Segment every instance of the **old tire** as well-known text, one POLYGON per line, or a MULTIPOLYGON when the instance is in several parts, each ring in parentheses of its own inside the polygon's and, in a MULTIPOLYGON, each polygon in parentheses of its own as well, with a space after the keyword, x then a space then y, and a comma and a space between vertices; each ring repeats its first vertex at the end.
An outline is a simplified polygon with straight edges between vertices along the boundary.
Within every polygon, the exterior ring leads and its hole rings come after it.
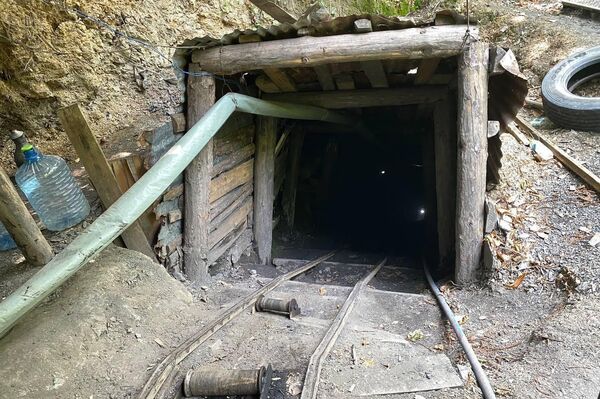
POLYGON ((563 60, 553 67, 545 76, 542 83, 542 95, 545 115, 558 126, 579 130, 600 132, 600 97, 584 97, 573 94, 572 90, 591 79, 600 77, 600 47, 594 47, 575 54, 563 60))

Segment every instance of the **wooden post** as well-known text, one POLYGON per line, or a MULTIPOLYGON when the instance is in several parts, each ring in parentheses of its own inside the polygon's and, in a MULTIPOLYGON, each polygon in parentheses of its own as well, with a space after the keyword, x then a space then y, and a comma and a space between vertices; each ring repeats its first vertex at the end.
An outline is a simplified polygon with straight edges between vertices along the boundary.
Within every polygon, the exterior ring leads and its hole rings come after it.
MULTIPOLYGON (((213 141, 212 138, 185 171, 185 184, 184 237, 184 271, 191 281, 205 281, 208 277, 208 263, 210 218, 210 186, 213 162, 213 141)), ((215 101, 215 79, 211 76, 196 76, 190 75, 188 79, 187 92, 187 124, 189 129, 211 108, 215 101)), ((201 69, 195 64, 190 64, 189 73, 198 73, 201 69)))
POLYGON ((458 79, 457 176, 456 247, 455 278, 457 283, 462 284, 476 280, 481 258, 483 237, 485 192, 486 186, 488 87, 488 45, 481 42, 474 42, 465 47, 462 54, 458 58, 458 79))
POLYGON ((273 210, 274 162, 274 155, 276 143, 276 135, 277 119, 269 117, 257 117, 255 164, 254 176, 255 180, 254 187, 254 233, 259 257, 261 264, 270 264, 271 260, 272 235, 273 223, 273 210))
POLYGON ((0 220, 15 242, 28 262, 35 266, 42 266, 49 262, 53 256, 53 251, 36 224, 4 170, 0 167, 0 220))
POLYGON ((304 131, 298 131, 300 130, 292 132, 290 140, 289 155, 284 189, 282 201, 283 205, 283 210, 287 224, 290 229, 293 229, 295 216, 297 187, 301 153, 305 135, 304 131))
MULTIPOLYGON (((99 144, 94 135, 86 118, 78 104, 72 105, 58 110, 58 116, 70 141, 82 162, 89 177, 105 209, 109 208, 112 204, 120 198, 122 194, 115 176, 99 144)), ((127 248, 145 254, 156 262, 156 257, 140 224, 137 221, 122 233, 121 237, 127 248)))
POLYGON ((456 195, 456 116, 448 98, 435 104, 434 113, 434 142, 436 177, 437 217, 438 243, 439 261, 438 265, 442 270, 450 267, 454 259, 456 195))

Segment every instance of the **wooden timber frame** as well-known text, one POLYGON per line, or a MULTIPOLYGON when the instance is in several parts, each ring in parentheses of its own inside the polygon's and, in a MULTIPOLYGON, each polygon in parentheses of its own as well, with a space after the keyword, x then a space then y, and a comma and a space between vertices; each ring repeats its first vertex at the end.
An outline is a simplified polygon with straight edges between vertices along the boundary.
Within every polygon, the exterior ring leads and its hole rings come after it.
MULTIPOLYGON (((256 83, 264 99, 314 105, 336 109, 429 104, 433 110, 434 138, 432 143, 435 156, 435 192, 437 220, 437 250, 441 267, 454 268, 456 283, 463 284, 473 282, 479 277, 483 239, 484 205, 486 185, 488 74, 488 45, 479 41, 477 30, 460 25, 451 25, 318 37, 305 37, 248 43, 194 50, 191 57, 195 69, 221 76, 258 72, 256 83), (398 71, 405 75, 415 64, 419 68, 412 85, 399 87, 394 82, 398 71), (293 79, 299 70, 314 70, 316 84, 303 85, 293 79), (457 69, 449 76, 438 70, 445 60, 457 59, 457 69), (362 88, 353 67, 363 71, 370 86, 362 88), (451 97, 447 85, 452 81, 459 97, 451 97)), ((276 119, 260 117, 255 120, 255 138, 247 143, 252 145, 252 177, 243 185, 230 185, 228 191, 244 190, 255 196, 248 208, 240 213, 248 217, 244 228, 250 228, 261 263, 270 263, 273 227, 279 220, 273 220, 273 203, 286 176, 292 182, 283 188, 283 215, 288 225, 293 223, 295 183, 301 138, 277 141, 278 124, 276 119)), ((202 94, 188 91, 188 103, 196 103, 202 94)), ((194 210, 207 205, 195 204, 187 198, 194 210)), ((207 97, 205 107, 214 100, 207 97)))

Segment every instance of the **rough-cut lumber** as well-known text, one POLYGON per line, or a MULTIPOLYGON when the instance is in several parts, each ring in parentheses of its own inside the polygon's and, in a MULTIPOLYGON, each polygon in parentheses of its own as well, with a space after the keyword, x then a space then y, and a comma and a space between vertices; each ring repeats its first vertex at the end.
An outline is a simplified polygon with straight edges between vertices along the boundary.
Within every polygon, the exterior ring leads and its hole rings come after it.
POLYGON ((598 193, 600 193, 600 177, 596 176, 595 174, 580 163, 551 141, 542 135, 537 130, 521 117, 517 115, 515 122, 520 128, 549 148, 557 159, 570 170, 578 176, 598 193))
POLYGON ((423 84, 428 83, 434 74, 439 64, 440 60, 439 58, 434 58, 432 59, 425 59, 420 62, 415 79, 415 84, 423 84))
POLYGON ((463 52, 458 58, 458 113, 457 136, 457 189, 455 281, 461 285, 476 280, 480 265, 483 239, 487 152, 487 120, 488 108, 487 104, 488 92, 488 48, 486 44, 481 42, 475 42, 465 47, 463 52))
POLYGON ((211 232, 219 228, 224 221, 239 208, 241 204, 245 203, 249 199, 251 199, 250 191, 244 192, 236 198, 221 212, 211 219, 210 226, 210 230, 211 232))
POLYGON ((174 134, 175 133, 181 133, 186 131, 187 123, 186 119, 186 115, 183 113, 177 113, 171 115, 171 120, 174 134))
POLYGON ((256 78, 255 83, 256 85, 262 92, 267 93, 276 93, 280 92, 280 91, 279 87, 267 76, 265 75, 261 75, 256 78))
POLYGON ((211 221, 223 212, 235 201, 239 198, 243 198, 252 193, 253 189, 253 182, 254 181, 250 180, 242 185, 232 190, 228 193, 211 204, 210 217, 211 221))
MULTIPOLYGON (((317 37, 305 37, 228 46, 221 46, 193 52, 192 61, 199 64, 203 70, 211 73, 228 75, 243 72, 269 68, 313 67, 330 63, 356 62, 386 59, 403 59, 444 58, 458 55, 463 47, 466 29, 464 25, 418 28, 374 32, 357 35, 351 34, 317 37)), ((471 38, 478 38, 478 29, 471 27, 471 38)))
POLYGON ((250 0, 252 3, 269 15, 279 22, 292 24, 296 22, 297 18, 282 8, 273 1, 265 0, 250 0))
POLYGON ((219 224, 215 230, 210 233, 210 239, 209 241, 211 249, 220 241, 243 223, 247 221, 247 216, 252 210, 253 197, 247 197, 240 206, 236 209, 219 224))
POLYGON ((321 65, 313 67, 317 75, 318 80, 322 90, 327 91, 335 90, 335 83, 332 76, 329 65, 321 65))
POLYGON ((263 71, 278 88, 283 92, 292 92, 297 91, 296 86, 293 80, 288 76, 286 72, 280 69, 276 68, 265 68, 263 71))
POLYGON ((276 118, 266 117, 258 117, 255 142, 256 144, 254 182, 254 227, 255 239, 259 259, 262 264, 269 264, 271 261, 272 231, 274 178, 274 158, 277 123, 276 118))
MULTIPOLYGON (((211 139, 185 171, 184 249, 184 271, 191 281, 205 281, 208 277, 208 265, 206 261, 210 250, 209 239, 209 222, 211 182, 213 159, 213 141, 211 139)), ((187 124, 189 129, 211 108, 215 101, 215 81, 213 76, 199 76, 189 75, 187 90, 187 124)), ((191 63, 188 70, 192 73, 202 71, 197 65, 191 63)))
POLYGON ((252 179, 254 164, 254 160, 251 159, 230 170, 221 174, 212 181, 210 189, 210 202, 211 204, 235 188, 244 184, 252 179))
POLYGON ((385 264, 386 259, 384 259, 366 276, 358 282, 356 284, 351 292, 346 299, 324 336, 311 356, 307 369, 302 390, 301 399, 316 399, 322 365, 334 345, 353 309, 359 296, 366 286, 385 264))
POLYGON ((365 61, 361 63, 361 67, 365 73, 371 84, 371 88, 388 88, 389 86, 386 74, 381 61, 365 61))
POLYGON ((294 270, 271 280, 268 284, 256 291, 247 295, 228 309, 224 311, 214 320, 210 322, 200 330, 188 338, 176 348, 164 359, 155 368, 151 376, 146 383, 138 396, 138 399, 152 399, 156 398, 162 387, 176 369, 176 366, 180 364, 184 359, 209 338, 245 310, 253 306, 258 298, 265 295, 273 290, 283 282, 295 277, 313 268, 322 262, 332 257, 335 253, 329 253, 294 270))
POLYGON ((513 121, 506 126, 506 130, 521 144, 526 146, 530 146, 530 141, 515 125, 513 121))
POLYGON ((49 262, 53 256, 53 251, 41 232, 4 170, 0 167, 0 221, 8 231, 26 259, 31 265, 38 266, 42 266, 49 262))
MULTIPOLYGON (((59 118, 74 148, 82 162, 95 189, 105 209, 111 206, 122 194, 112 170, 81 109, 78 103, 58 110, 59 118)), ((155 255, 140 224, 136 221, 133 225, 123 232, 121 236, 127 248, 140 252, 155 260, 155 255)))
POLYGON ((255 150, 255 146, 252 142, 228 156, 224 157, 220 162, 216 163, 213 167, 212 174, 213 178, 218 175, 231 169, 246 160, 253 156, 255 150))
POLYGON ((225 155, 230 154, 251 143, 252 143, 254 134, 254 126, 250 125, 235 130, 224 132, 220 132, 213 140, 213 157, 220 160, 225 155))
POLYGON ((439 264, 440 268, 446 268, 452 265, 454 255, 456 198, 456 151, 455 118, 452 113, 449 99, 436 103, 434 110, 434 143, 436 178, 437 223, 439 264))
POLYGON ((369 89, 363 90, 341 91, 307 92, 272 94, 265 94, 262 99, 273 101, 277 101, 311 105, 332 109, 373 107, 386 106, 396 106, 416 104, 436 102, 444 98, 447 93, 447 88, 440 86, 427 85, 429 86, 409 88, 387 89, 369 89))
POLYGON ((245 247, 244 250, 251 245, 252 239, 252 229, 247 227, 249 223, 245 222, 230 234, 218 243, 209 253, 208 261, 212 264, 216 261, 227 252, 228 248, 229 249, 240 240, 243 235, 249 235, 248 242, 248 246, 245 247))
POLYGON ((286 143, 288 137, 294 126, 293 124, 292 124, 287 126, 287 127, 282 133, 279 139, 275 148, 275 157, 276 157, 280 154, 284 147, 286 143))
POLYGON ((353 76, 351 73, 343 73, 341 74, 335 75, 334 78, 335 84, 338 90, 353 90, 356 88, 353 76))
POLYGON ((297 185, 300 166, 300 159, 305 135, 304 131, 299 129, 291 133, 288 158, 285 182, 282 200, 284 217, 289 228, 293 229, 295 217, 297 185))
POLYGON ((288 146, 275 159, 274 179, 274 183, 273 194, 274 200, 276 199, 283 184, 284 180, 286 176, 286 169, 285 167, 287 162, 288 152, 288 146))

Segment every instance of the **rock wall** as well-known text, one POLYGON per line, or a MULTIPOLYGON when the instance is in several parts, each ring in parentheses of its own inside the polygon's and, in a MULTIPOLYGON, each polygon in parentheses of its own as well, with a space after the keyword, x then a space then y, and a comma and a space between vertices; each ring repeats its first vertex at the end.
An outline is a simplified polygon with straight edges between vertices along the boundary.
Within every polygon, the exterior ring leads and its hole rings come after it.
POLYGON ((268 17, 246 0, 90 0, 83 2, 68 0, 1 0, 0 5, 0 157, 2 165, 10 171, 13 167, 11 153, 13 147, 8 138, 8 132, 13 129, 23 130, 46 153, 59 154, 71 161, 77 160, 58 121, 56 111, 59 107, 80 101, 93 125, 93 129, 108 155, 119 152, 133 131, 158 125, 167 120, 167 115, 178 110, 183 100, 182 88, 171 65, 172 48, 186 39, 205 35, 218 36, 238 28, 247 28, 256 23, 270 23, 268 17), (129 39, 94 20, 83 16, 77 10, 110 25, 133 39, 129 39), (151 48, 135 40, 143 40, 157 46, 151 48))

